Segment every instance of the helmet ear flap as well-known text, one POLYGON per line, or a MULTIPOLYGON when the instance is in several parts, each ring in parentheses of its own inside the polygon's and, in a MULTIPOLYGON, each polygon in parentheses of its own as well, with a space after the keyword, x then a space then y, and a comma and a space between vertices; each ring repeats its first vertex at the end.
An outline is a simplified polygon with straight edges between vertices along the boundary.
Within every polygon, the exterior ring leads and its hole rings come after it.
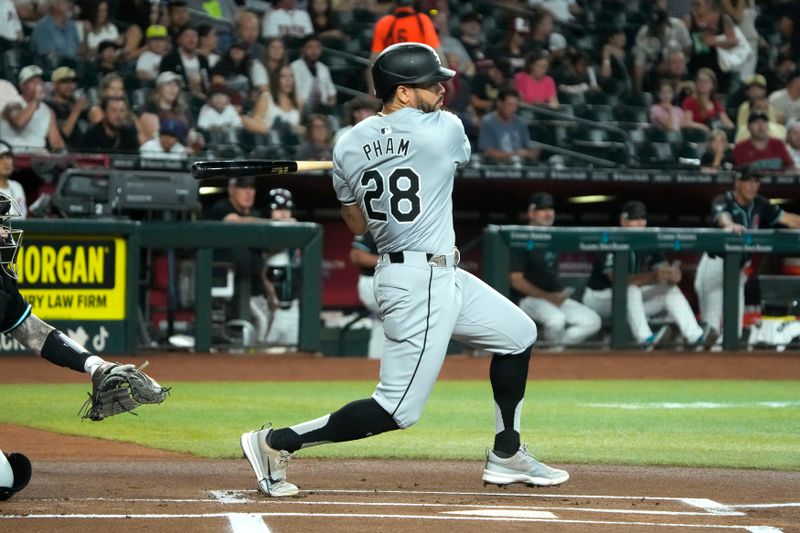
POLYGON ((32 474, 32 468, 30 460, 23 454, 14 452, 7 454, 0 451, 0 501, 5 501, 18 492, 25 488, 29 482, 32 474), (2 486, 6 484, 10 486, 2 486))

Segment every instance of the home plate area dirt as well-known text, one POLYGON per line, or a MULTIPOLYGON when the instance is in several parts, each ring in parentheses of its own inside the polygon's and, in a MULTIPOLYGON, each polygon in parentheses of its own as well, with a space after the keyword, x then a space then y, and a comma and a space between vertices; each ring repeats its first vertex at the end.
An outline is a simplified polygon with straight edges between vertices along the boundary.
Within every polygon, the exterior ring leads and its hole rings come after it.
MULTIPOLYGON (((33 532, 167 531, 256 533, 275 532, 429 532, 543 531, 566 532, 687 531, 800 532, 800 472, 618 466, 614 465, 553 465, 567 469, 573 478, 558 488, 532 488, 518 485, 502 488, 481 484, 481 461, 402 461, 298 459, 291 465, 291 479, 302 489, 297 498, 266 499, 255 490, 255 479, 246 460, 209 460, 122 443, 63 435, 0 424, 2 449, 24 451, 33 461, 34 475, 28 488, 0 505, 0 531, 33 532)), ((769 353, 686 357, 680 354, 646 355, 542 354, 534 367, 531 379, 654 378, 797 379, 800 375, 800 357, 769 353)), ((163 384, 178 380, 223 379, 375 379, 378 367, 374 361, 299 357, 240 357, 148 354, 153 373, 163 384), (203 368, 202 375, 187 375, 190 368, 203 368)), ((36 358, 0 358, 0 383, 85 381, 85 376, 59 369, 36 358)), ((447 361, 441 379, 478 379, 485 378, 489 360, 459 357, 447 361)))

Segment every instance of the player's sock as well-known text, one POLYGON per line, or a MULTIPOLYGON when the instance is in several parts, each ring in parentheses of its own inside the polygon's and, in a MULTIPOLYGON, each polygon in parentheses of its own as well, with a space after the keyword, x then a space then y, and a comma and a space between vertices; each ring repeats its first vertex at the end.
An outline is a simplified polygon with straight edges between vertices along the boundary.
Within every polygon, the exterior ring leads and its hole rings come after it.
POLYGON ((287 428, 275 430, 270 433, 267 444, 275 449, 293 452, 301 448, 332 442, 343 442, 360 439, 400 428, 394 420, 374 399, 370 398, 349 403, 335 412, 313 420, 287 428))
POLYGON ((500 457, 511 457, 517 452, 520 446, 520 420, 523 401, 526 387, 531 347, 519 353, 507 355, 493 355, 490 367, 490 377, 496 408, 496 432, 493 452, 500 457))
POLYGON ((92 354, 66 336, 60 330, 53 330, 47 336, 41 350, 41 356, 47 360, 59 366, 66 367, 82 373, 86 371, 86 361, 92 354))

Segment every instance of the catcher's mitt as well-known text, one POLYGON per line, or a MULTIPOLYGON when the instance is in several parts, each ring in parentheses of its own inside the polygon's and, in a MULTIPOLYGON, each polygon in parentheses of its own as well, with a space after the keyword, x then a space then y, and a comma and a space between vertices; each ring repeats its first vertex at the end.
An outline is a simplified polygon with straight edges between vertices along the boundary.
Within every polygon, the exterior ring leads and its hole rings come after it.
POLYGON ((81 418, 86 418, 96 421, 125 412, 131 412, 142 404, 155 404, 163 402, 169 394, 170 388, 164 388, 142 371, 150 363, 146 361, 137 369, 133 364, 106 363, 97 370, 92 377, 93 389, 80 411, 81 418))

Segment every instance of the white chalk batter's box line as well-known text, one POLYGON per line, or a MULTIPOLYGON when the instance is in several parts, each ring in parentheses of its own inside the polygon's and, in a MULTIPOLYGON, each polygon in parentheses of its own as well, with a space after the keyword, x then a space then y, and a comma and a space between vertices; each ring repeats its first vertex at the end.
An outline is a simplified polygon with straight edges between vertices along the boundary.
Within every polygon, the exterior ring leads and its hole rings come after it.
MULTIPOLYGON (((0 515, 0 519, 110 519, 121 518, 158 519, 227 518, 233 533, 255 532, 265 533, 270 531, 262 519, 272 517, 308 517, 416 520, 486 521, 517 522, 552 522, 569 524, 716 529, 729 529, 759 533, 781 533, 780 529, 769 526, 749 526, 725 524, 660 523, 656 522, 600 520, 581 520, 560 518, 550 511, 575 511, 637 515, 647 514, 669 516, 741 517, 747 515, 734 509, 759 508, 800 507, 800 502, 725 505, 709 499, 698 498, 549 494, 477 492, 340 489, 314 489, 301 491, 310 494, 350 494, 486 496, 484 497, 584 499, 604 500, 677 502, 699 509, 703 512, 660 511, 543 506, 419 503, 397 502, 305 501, 291 498, 279 499, 266 499, 256 490, 227 490, 209 491, 212 498, 188 499, 150 498, 142 499, 104 498, 70 498, 70 502, 77 502, 172 503, 264 504, 269 505, 388 507, 453 508, 465 510, 441 511, 436 515, 420 515, 373 513, 267 512, 251 512, 184 514, 58 514, 0 515)), ((68 501, 65 499, 39 499, 34 501, 68 501)))

